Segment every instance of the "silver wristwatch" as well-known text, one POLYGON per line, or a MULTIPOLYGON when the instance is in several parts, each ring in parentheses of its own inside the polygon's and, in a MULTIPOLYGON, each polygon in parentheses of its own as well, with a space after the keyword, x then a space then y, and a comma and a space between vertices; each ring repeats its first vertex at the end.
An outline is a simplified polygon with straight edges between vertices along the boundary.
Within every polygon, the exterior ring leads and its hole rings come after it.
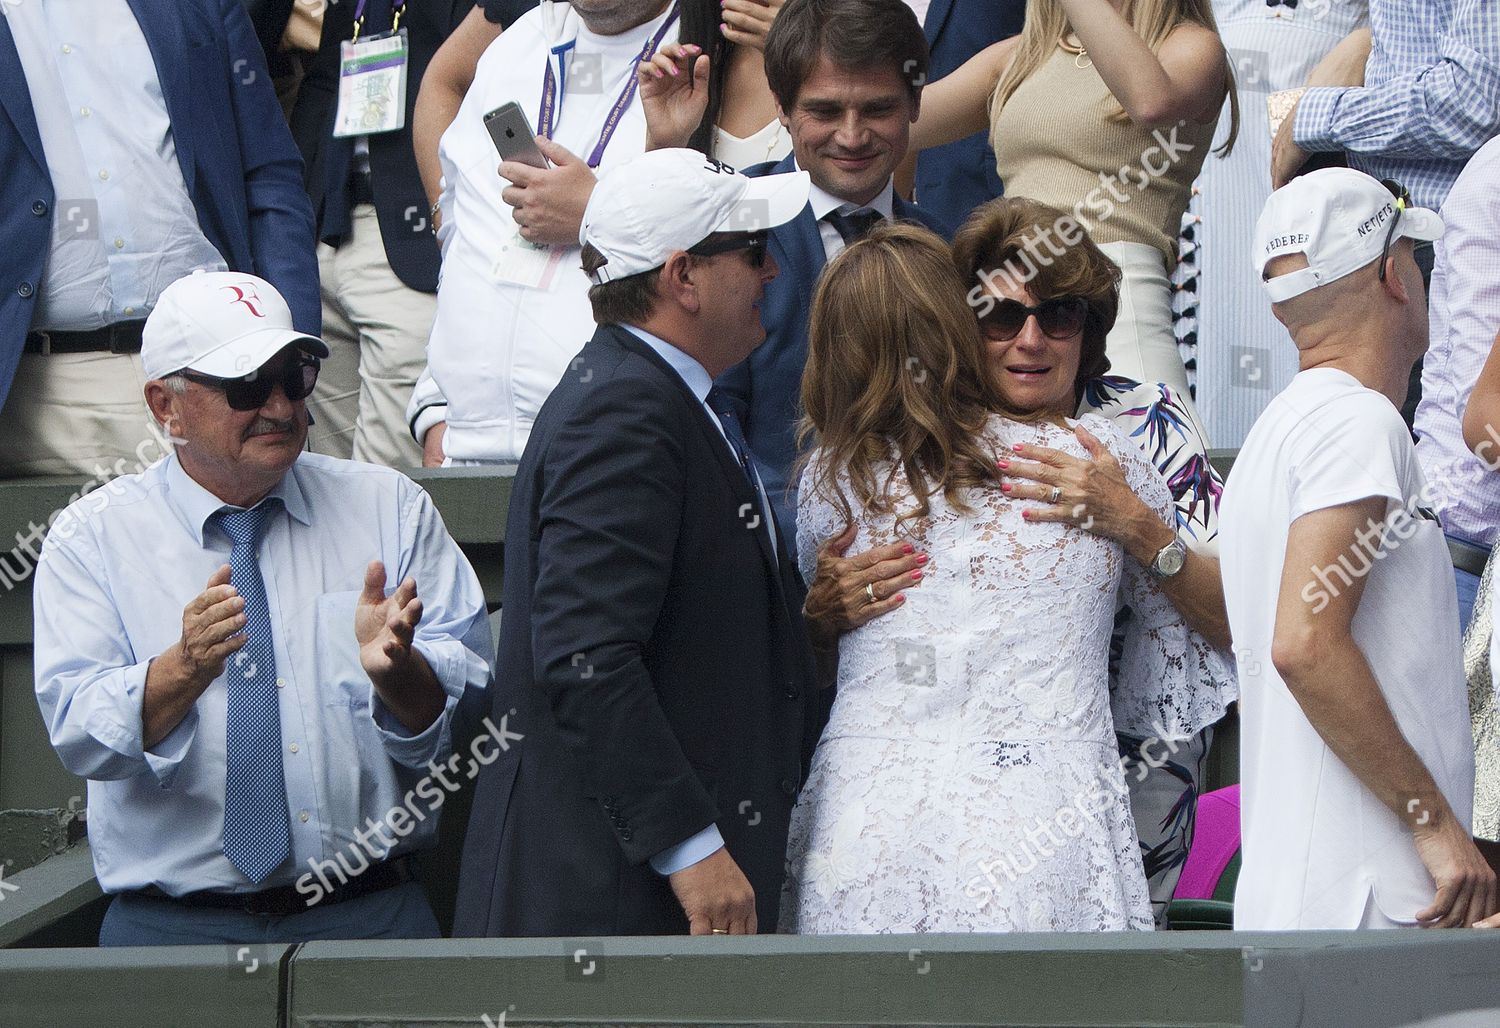
POLYGON ((1174 538, 1171 542, 1161 549, 1156 555, 1150 566, 1151 571, 1157 578, 1169 578, 1179 573, 1185 565, 1188 550, 1185 544, 1178 538, 1174 538))

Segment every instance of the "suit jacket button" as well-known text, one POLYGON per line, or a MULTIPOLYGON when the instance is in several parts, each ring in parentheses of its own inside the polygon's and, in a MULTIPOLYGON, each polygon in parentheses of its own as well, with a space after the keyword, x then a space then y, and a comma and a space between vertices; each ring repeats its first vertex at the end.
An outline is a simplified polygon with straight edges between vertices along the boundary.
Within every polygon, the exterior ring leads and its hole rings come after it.
POLYGON ((785 694, 787 699, 791 700, 795 700, 800 697, 801 693, 795 686, 789 685, 785 694))
POLYGON ((33 214, 40 217, 45 215, 49 212, 49 207, 45 200, 39 199, 34 201, 31 207, 33 214))
POLYGON ((619 835, 621 839, 627 842, 631 841, 633 837, 633 832, 629 827, 619 829, 619 835))
POLYGON ((797 785, 792 779, 784 779, 779 783, 781 791, 787 796, 791 797, 795 796, 797 792, 797 785))
POLYGON ((32 283, 24 281, 17 286, 17 294, 23 298, 28 298, 33 295, 34 289, 32 283))

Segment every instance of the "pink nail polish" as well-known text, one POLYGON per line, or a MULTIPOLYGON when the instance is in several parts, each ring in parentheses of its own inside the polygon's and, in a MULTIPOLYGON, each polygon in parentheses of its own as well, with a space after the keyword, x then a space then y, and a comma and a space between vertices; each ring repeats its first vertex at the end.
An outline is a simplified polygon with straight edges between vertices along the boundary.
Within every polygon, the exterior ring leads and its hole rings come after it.
POLYGON ((1012 485, 1009 483, 1002 483, 1001 486, 1002 491, 1008 493, 1012 491, 1012 485))
POLYGON ((1018 444, 1014 444, 1012 448, 1015 452, 1019 453, 1023 453, 1024 444, 1018 444))
POLYGON ((1003 459, 996 462, 997 468, 1004 470, 1009 468, 1010 464, 1008 460, 1003 459))
POLYGON ((921 569, 911 572, 911 577, 913 581, 920 581, 924 574, 924 573, 921 569))
POLYGON ((916 562, 919 566, 924 565, 930 560, 929 556, 925 554, 916 556, 916 562))
POLYGON ((911 544, 903 544, 902 549, 903 553, 907 554, 911 554, 915 550, 911 544))

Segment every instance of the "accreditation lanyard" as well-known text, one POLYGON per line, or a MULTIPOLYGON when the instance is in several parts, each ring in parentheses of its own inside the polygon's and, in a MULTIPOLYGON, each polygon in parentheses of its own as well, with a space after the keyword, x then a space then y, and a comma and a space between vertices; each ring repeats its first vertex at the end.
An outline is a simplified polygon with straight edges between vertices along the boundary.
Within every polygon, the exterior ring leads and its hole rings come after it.
MULTIPOLYGON (((679 6, 675 3, 659 30, 649 39, 632 67, 627 83, 609 112, 597 143, 586 162, 590 168, 598 168, 606 148, 624 115, 633 101, 638 88, 637 70, 641 62, 650 60, 678 18, 679 6)), ((574 47, 575 40, 552 48, 546 67, 538 120, 538 134, 551 139, 558 111, 559 94, 558 79, 553 70, 551 57, 556 57, 560 71, 566 53, 574 47)))
POLYGON ((352 37, 341 43, 338 99, 333 136, 340 138, 393 131, 404 128, 408 53, 407 31, 399 25, 406 6, 405 0, 397 0, 391 4, 392 26, 390 31, 361 38, 368 0, 359 0, 355 13, 352 37))

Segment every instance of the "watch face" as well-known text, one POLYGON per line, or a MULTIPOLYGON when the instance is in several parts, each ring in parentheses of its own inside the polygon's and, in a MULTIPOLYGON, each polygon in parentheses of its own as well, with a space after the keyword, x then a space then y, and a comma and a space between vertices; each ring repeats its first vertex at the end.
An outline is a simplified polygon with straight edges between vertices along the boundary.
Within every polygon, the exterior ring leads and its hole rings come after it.
POLYGON ((1185 562, 1185 552, 1180 543, 1174 543, 1163 550, 1158 556, 1155 562, 1157 573, 1164 577, 1175 575, 1181 570, 1185 562))

